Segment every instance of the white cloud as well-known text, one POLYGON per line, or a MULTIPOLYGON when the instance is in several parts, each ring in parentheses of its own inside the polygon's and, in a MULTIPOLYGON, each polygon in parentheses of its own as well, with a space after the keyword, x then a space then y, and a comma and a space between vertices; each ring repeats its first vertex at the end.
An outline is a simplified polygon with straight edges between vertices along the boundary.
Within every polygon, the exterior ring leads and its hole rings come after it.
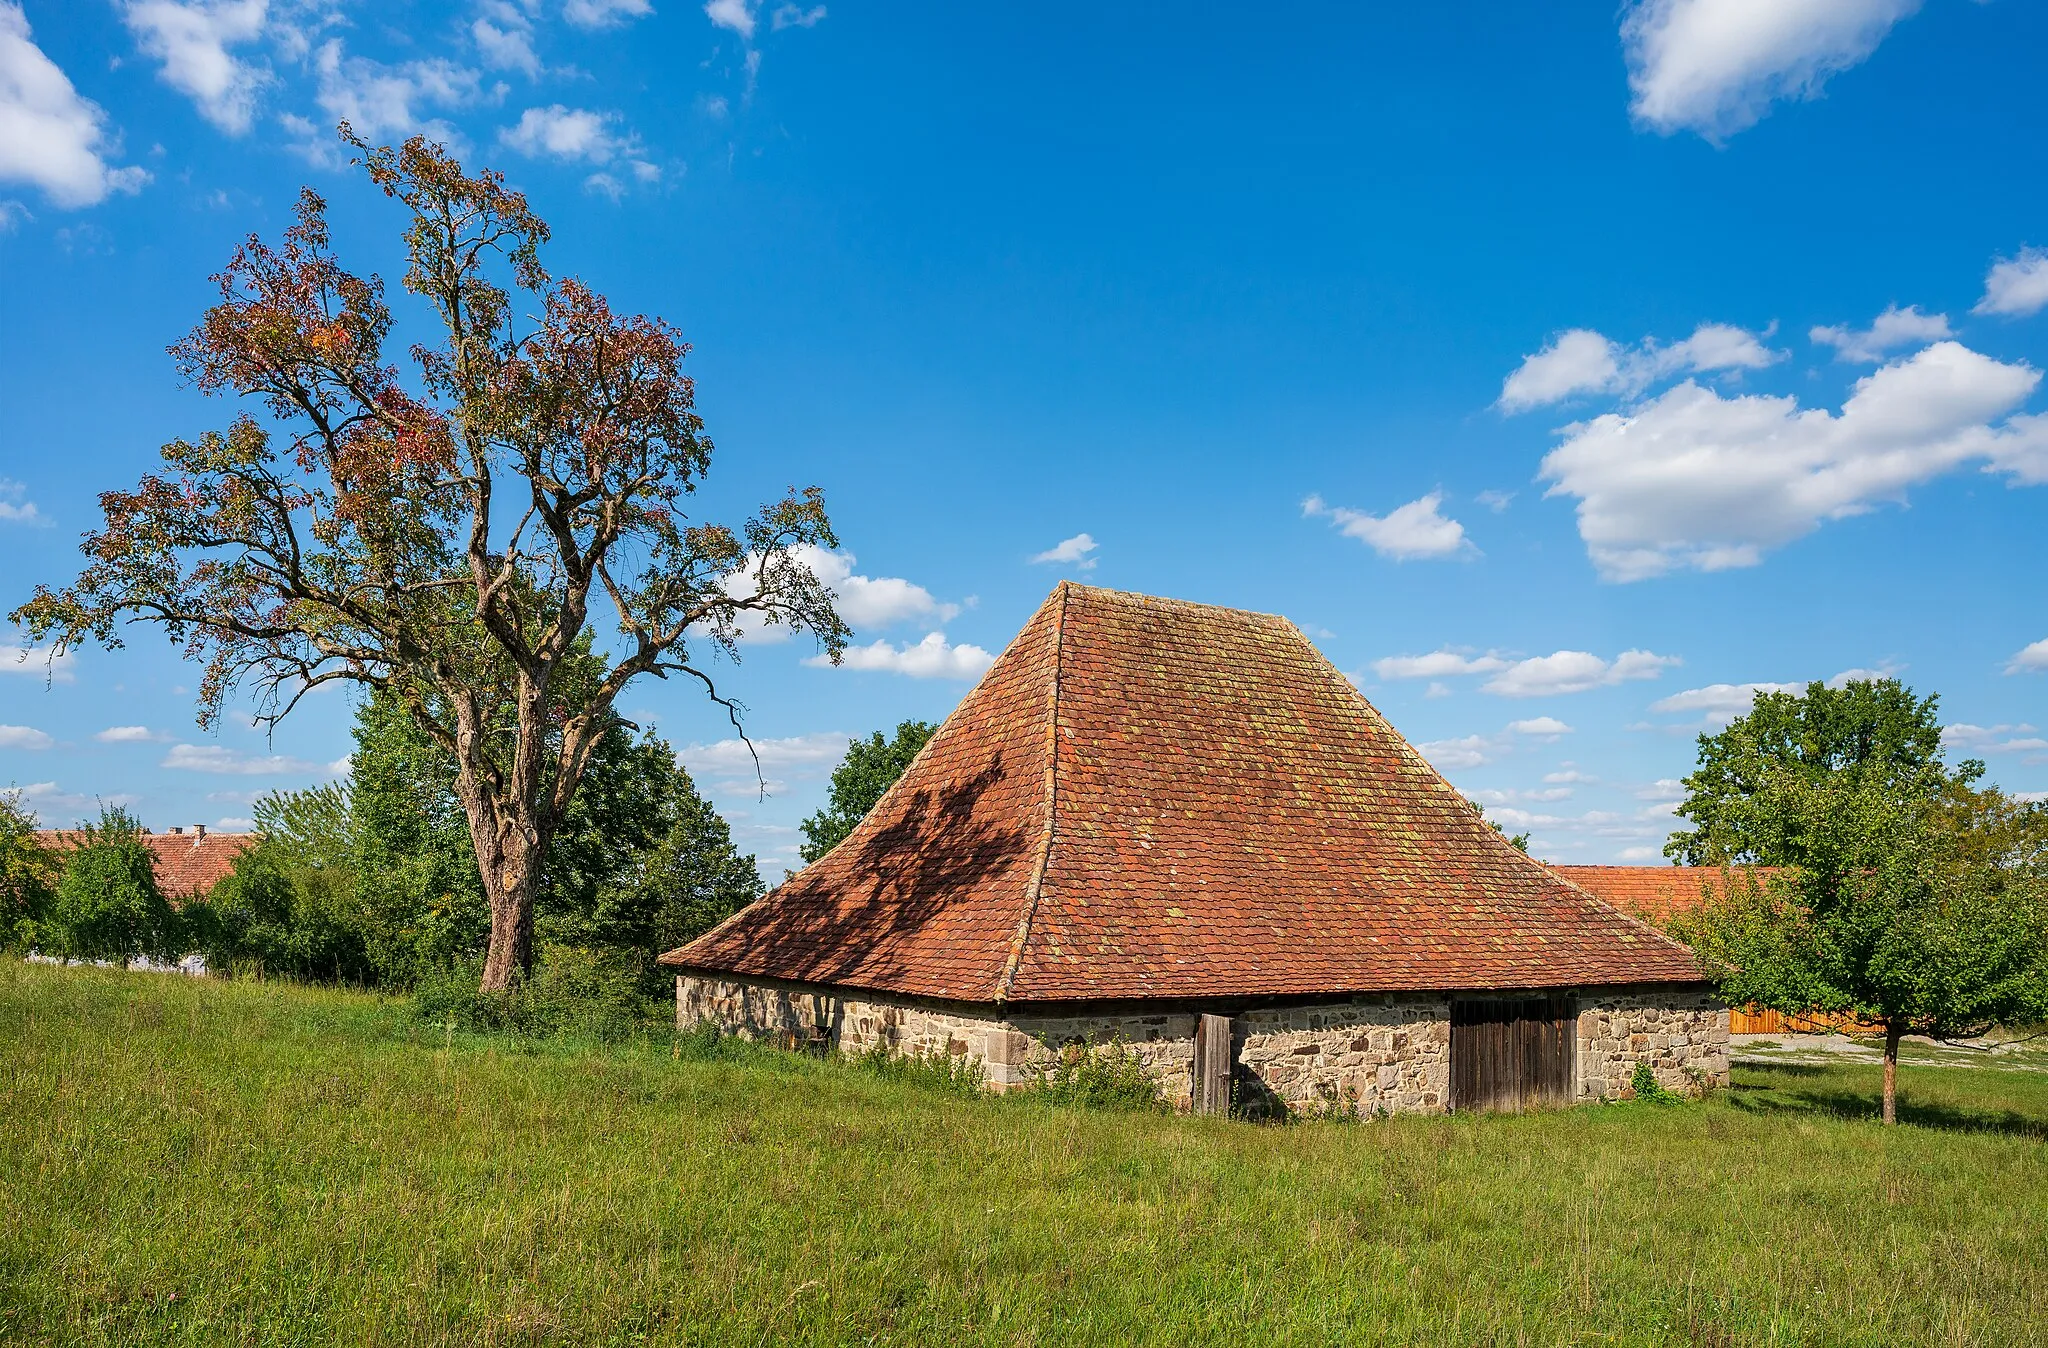
POLYGON ((1441 649, 1424 655, 1388 657, 1375 661, 1372 666, 1376 675, 1386 681, 1499 672, 1507 667, 1508 661, 1490 652, 1476 656, 1449 649, 1441 649))
POLYGON ((563 11, 563 18, 576 26, 595 29, 614 26, 653 14, 651 0, 568 0, 563 11))
POLYGON ((2048 637, 2028 645, 2016 653, 2004 668, 2006 675, 2048 671, 2048 637))
POLYGON ((735 737, 710 743, 692 743, 677 751, 676 757, 690 772, 718 776, 754 773, 757 755, 761 771, 801 777, 820 777, 842 758, 852 737, 844 732, 832 731, 791 737, 752 740, 751 752, 746 742, 735 737))
POLYGON ((1774 100, 1816 98, 1830 76, 1864 61, 1898 21, 1917 11, 1919 0, 1638 0, 1624 14, 1621 31, 1632 94, 1631 112, 1638 121, 1666 135, 1687 128, 1715 143, 1756 123, 1774 100))
POLYGON ((1860 330, 1843 326, 1816 326, 1810 330, 1810 338, 1816 343, 1835 347, 1838 360, 1869 363, 1881 362, 1890 351, 1907 346, 1920 346, 1953 336, 1945 314, 1923 314, 1916 305, 1901 309, 1893 304, 1875 318, 1869 328, 1860 330))
POLYGON ((1941 739, 1946 747, 1978 753, 2030 752, 2048 750, 2048 740, 2037 737, 2035 725, 2023 722, 1985 727, 1967 723, 1958 723, 1944 726, 1941 739))
POLYGON ((1548 784, 1595 784, 1600 779, 1584 773, 1567 763, 1562 769, 1545 775, 1541 780, 1548 784))
POLYGON ((9 725, 0 725, 0 749, 15 749, 37 751, 50 749, 56 742, 47 733, 32 727, 9 725))
POLYGON ((528 14, 507 0, 485 0, 481 7, 483 13, 471 24, 471 34, 484 65, 496 69, 518 70, 533 79, 541 74, 541 63, 533 47, 533 26, 528 14))
MULTIPOLYGON (((414 60, 395 66, 345 54, 342 41, 337 37, 320 45, 313 60, 318 82, 317 100, 332 122, 347 121, 357 133, 371 140, 422 132, 450 146, 459 146, 462 139, 451 125, 425 116, 428 108, 451 110, 472 104, 482 96, 480 72, 442 58, 414 60)), ((307 126, 303 119, 286 118, 286 124, 296 130, 307 126)))
POLYGON ((26 499, 26 488, 23 484, 0 476, 0 521, 30 524, 39 524, 48 522, 39 512, 35 503, 26 499))
POLYGON ((606 164, 623 155, 638 155, 638 140, 629 133, 621 135, 612 130, 618 114, 555 105, 525 109, 516 125, 500 130, 499 143, 528 157, 549 157, 606 164))
POLYGON ((2048 802, 2048 789, 2039 791, 2021 791, 2012 793, 2012 798, 2021 803, 2037 803, 2048 802))
MULTIPOLYGON (((914 619, 932 623, 945 623, 962 611, 959 605, 940 602, 924 587, 900 578, 872 578, 855 573, 857 558, 852 552, 834 552, 811 544, 793 550, 793 557, 834 593, 837 612, 854 629, 884 627, 914 619)), ((788 639, 791 633, 787 625, 771 624, 757 615, 744 615, 740 624, 744 639, 761 644, 774 644, 788 639)), ((753 593, 751 566, 729 575, 723 583, 728 593, 743 599, 753 593)))
POLYGON ((2013 258, 1997 260, 1986 275, 1984 296, 1972 310, 1976 313, 2021 317, 2034 314, 2048 306, 2048 249, 2024 247, 2013 258))
POLYGON ((58 683, 74 682, 75 653, 68 651, 54 657, 51 647, 26 647, 0 643, 0 675, 15 674, 45 678, 58 683))
POLYGON ((1098 550, 1099 545, 1090 534, 1084 532, 1061 541, 1052 548, 1028 558, 1031 564, 1072 564, 1078 570, 1085 571, 1094 570, 1099 559, 1091 555, 1098 550))
POLYGON ((141 167, 113 167, 106 160, 118 153, 118 141, 107 129, 105 113, 97 104, 80 96, 63 71, 32 41, 31 28, 20 4, 0 0, 0 180, 35 184, 57 207, 76 208, 96 204, 112 192, 137 192, 150 178, 141 167))
POLYGON ((1907 488, 1978 458, 2022 481, 2048 480, 2048 417, 2010 416, 2003 428, 1991 424, 2025 403, 2041 376, 2026 364, 2003 364, 1952 342, 1941 342, 1860 379, 1839 414, 1799 407, 1796 398, 1755 395, 1724 397, 1688 380, 1640 407, 1565 427, 1565 441, 1544 458, 1539 475, 1552 484, 1547 494, 1577 496, 1579 531, 1597 568, 1610 580, 1631 582, 1681 567, 1711 570, 1756 565, 1765 551, 1806 535, 1825 521, 1866 512, 1880 502, 1900 499, 1907 488))
POLYGON ((1441 514, 1442 493, 1436 491, 1378 517, 1346 507, 1329 507, 1319 495, 1311 495, 1301 504, 1304 517, 1327 517, 1343 535, 1363 541, 1381 555, 1400 561, 1445 557, 1476 550, 1465 535, 1462 524, 1441 514))
POLYGON ((95 740, 104 743, 150 743, 166 741, 170 736, 141 725, 107 727, 95 735, 95 740))
POLYGON ((827 16, 826 6, 821 4, 807 8, 794 4, 781 4, 773 11, 771 28, 778 31, 790 27, 812 28, 827 16))
POLYGON ((1669 805, 1683 801, 1688 793, 1681 780, 1665 778, 1636 788, 1632 793, 1639 800, 1669 805))
POLYGON ((1706 724, 1720 726, 1748 713, 1752 707, 1757 694, 1773 692, 1798 693, 1805 685, 1788 682, 1755 682, 1738 684, 1718 683, 1682 691, 1651 703, 1650 711, 1671 714, 1699 714, 1706 724))
POLYGON ((219 832, 238 833, 255 832, 257 825, 252 818, 236 816, 224 816, 208 827, 219 832))
POLYGON ((1664 669, 1681 663, 1678 658, 1629 649, 1609 661, 1587 652, 1562 650, 1547 656, 1529 658, 1516 662, 1482 685, 1482 691, 1505 697, 1534 697, 1577 693, 1629 681, 1657 678, 1664 669))
POLYGON ((191 98, 204 118, 232 136, 245 134, 252 124, 258 92, 272 79, 267 68, 237 59, 228 48, 255 40, 265 29, 269 0, 130 0, 122 16, 144 54, 160 62, 163 82, 191 98))
POLYGON ((228 775, 339 775, 346 771, 345 763, 324 765, 285 755, 269 755, 245 753, 217 745, 176 744, 172 747, 160 764, 162 768, 228 775))
MULTIPOLYGON (((969 644, 951 645, 942 632, 931 632, 918 643, 895 647, 883 639, 864 646, 851 646, 844 651, 840 668, 893 672, 920 678, 974 679, 994 662, 994 655, 982 648, 969 644)), ((804 664, 815 667, 831 667, 830 657, 820 654, 805 658, 804 664)))
POLYGON ((729 29, 745 40, 751 40, 756 31, 758 0, 710 0, 704 7, 704 12, 714 25, 729 29))
POLYGON ((20 796, 45 827, 61 827, 75 822, 82 816, 97 812, 100 807, 131 807, 138 803, 139 797, 127 793, 93 796, 63 791, 54 781, 29 783, 19 788, 20 796))
POLYGON ((1419 743, 1413 746, 1431 765, 1441 772, 1484 766, 1494 761, 1508 747, 1497 737, 1474 734, 1463 737, 1419 743))
POLYGON ((1518 412, 1585 394, 1636 395, 1658 380, 1688 371, 1701 373, 1765 368, 1785 357, 1763 345, 1769 330, 1760 335, 1730 324, 1702 323, 1689 338, 1666 346, 1649 337, 1628 348, 1591 329, 1568 329, 1521 363, 1504 381, 1498 405, 1506 412, 1518 412))
POLYGON ((1497 514, 1504 512, 1517 493, 1509 491, 1489 489, 1477 493, 1474 499, 1497 514))
POLYGON ((1506 729, 1516 734, 1553 740, 1565 734, 1573 733, 1573 727, 1553 717, 1544 716, 1510 722, 1506 729))
POLYGON ((1553 787, 1539 790, 1517 789, 1500 790, 1492 789, 1482 789, 1471 792, 1472 797, 1488 805, 1508 805, 1516 802, 1539 803, 1552 803, 1571 798, 1574 793, 1570 787, 1553 787))

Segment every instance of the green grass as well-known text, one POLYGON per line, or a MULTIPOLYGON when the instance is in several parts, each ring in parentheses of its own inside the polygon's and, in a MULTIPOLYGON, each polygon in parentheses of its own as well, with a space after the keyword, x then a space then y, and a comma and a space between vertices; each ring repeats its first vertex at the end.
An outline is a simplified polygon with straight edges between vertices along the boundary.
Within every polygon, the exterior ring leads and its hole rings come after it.
POLYGON ((670 1040, 611 1048, 446 1036, 365 995, 0 962, 0 1342, 117 1344, 944 1343, 2006 1344, 2048 1340, 2048 1074, 2015 1069, 1904 1068, 1906 1128, 1876 1126, 1874 1068, 1800 1064, 1738 1072, 1736 1087, 1703 1105, 1594 1107, 1546 1115, 1266 1127, 971 1098, 845 1064, 733 1048, 682 1056, 670 1040))

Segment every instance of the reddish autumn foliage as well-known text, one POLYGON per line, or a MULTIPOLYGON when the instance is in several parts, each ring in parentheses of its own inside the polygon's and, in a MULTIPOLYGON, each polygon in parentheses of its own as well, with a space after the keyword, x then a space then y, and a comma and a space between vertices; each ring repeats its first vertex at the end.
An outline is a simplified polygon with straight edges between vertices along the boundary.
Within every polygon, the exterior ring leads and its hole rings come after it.
POLYGON ((227 428, 164 447, 165 472, 101 497, 105 525, 85 538, 86 569, 63 591, 40 588, 11 618, 60 650, 88 640, 118 648, 125 623, 154 622, 204 666, 198 719, 210 725, 239 687, 250 686, 272 725, 313 688, 340 680, 392 691, 455 760, 494 921, 484 986, 503 987, 531 960, 532 898, 542 858, 624 685, 640 675, 693 677, 730 712, 701 659, 707 648, 733 655, 743 619, 812 633, 836 659, 849 633, 798 549, 836 543, 818 488, 792 492, 737 528, 691 520, 686 505, 712 460, 677 330, 657 318, 620 314, 580 281, 550 277, 539 260, 549 229, 497 172, 468 173, 441 147, 416 136, 397 149, 370 146, 341 127, 372 182, 408 209, 406 287, 438 318, 442 340, 412 347, 409 377, 384 352, 394 322, 381 279, 348 272, 334 256, 323 198, 307 189, 279 244, 250 237, 216 278, 221 298, 170 354, 199 390, 253 401, 227 428), (536 299, 537 321, 519 317, 516 292, 536 299), (612 657, 596 655, 595 627, 607 624, 612 657))

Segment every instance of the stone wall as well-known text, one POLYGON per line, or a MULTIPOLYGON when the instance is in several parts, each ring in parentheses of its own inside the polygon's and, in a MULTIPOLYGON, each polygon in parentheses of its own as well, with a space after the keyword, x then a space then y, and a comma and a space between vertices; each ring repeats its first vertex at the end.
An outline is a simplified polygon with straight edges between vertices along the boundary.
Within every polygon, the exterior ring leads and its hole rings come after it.
POLYGON ((1679 985, 1636 988, 1623 992, 1588 991, 1581 994, 1578 1022, 1578 1097, 1587 1100, 1621 1098, 1638 1063, 1648 1063, 1661 1086, 1682 1091, 1697 1089, 1696 1077, 1711 1086, 1726 1087, 1729 1079, 1730 1010, 1707 989, 1679 985))
MULTIPOLYGON (((1122 1040, 1160 1084, 1163 1098, 1179 1109, 1190 1106, 1196 1014, 1170 1011, 1061 1017, 1021 1015, 1002 1020, 915 1003, 834 995, 797 986, 685 975, 677 979, 678 1025, 685 1028, 707 1020, 725 1032, 792 1045, 814 1044, 856 1054, 880 1045, 903 1054, 977 1057, 997 1091, 1021 1085, 1048 1066, 1061 1045, 1122 1040)), ((1252 1113, 1306 1112, 1431 1113, 1449 1109, 1450 1027, 1448 997, 1389 995, 1318 1004, 1246 1009, 1235 1017, 1238 1105, 1252 1113)), ((1728 1012, 1705 991, 1680 985, 1579 994, 1575 1091, 1582 1100, 1620 1097, 1637 1062, 1648 1062, 1663 1085, 1684 1091, 1695 1084, 1689 1067, 1717 1086, 1728 1082, 1728 1012)))

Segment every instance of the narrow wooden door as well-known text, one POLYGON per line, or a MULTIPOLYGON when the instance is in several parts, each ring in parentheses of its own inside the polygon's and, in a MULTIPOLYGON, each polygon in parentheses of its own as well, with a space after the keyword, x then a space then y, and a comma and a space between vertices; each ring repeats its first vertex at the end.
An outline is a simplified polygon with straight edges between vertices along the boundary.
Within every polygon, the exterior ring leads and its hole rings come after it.
POLYGON ((1576 1042, 1574 1009, 1570 995, 1553 995, 1457 998, 1451 1004, 1451 1107, 1455 1110, 1516 1111, 1570 1103, 1576 1042))
POLYGON ((1227 1114, 1230 1108, 1234 1049, 1230 1017, 1203 1014, 1198 1019, 1194 1047, 1193 1110, 1199 1114, 1227 1114))

